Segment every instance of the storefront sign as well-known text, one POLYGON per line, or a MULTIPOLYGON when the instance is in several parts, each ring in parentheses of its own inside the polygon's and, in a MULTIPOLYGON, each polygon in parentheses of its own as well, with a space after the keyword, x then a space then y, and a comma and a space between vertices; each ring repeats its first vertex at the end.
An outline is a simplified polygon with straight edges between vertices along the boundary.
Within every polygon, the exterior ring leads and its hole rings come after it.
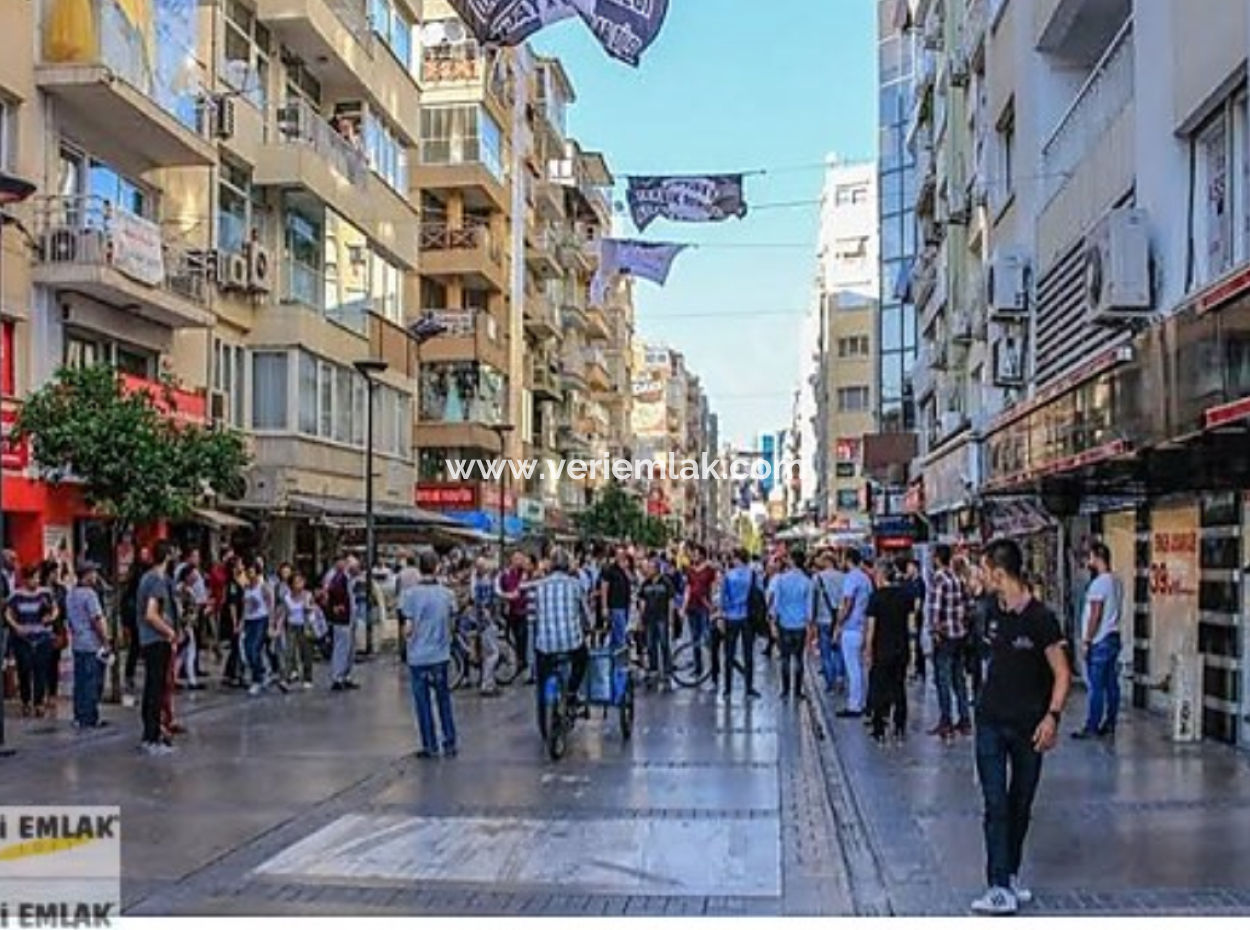
MULTIPOLYGON (((500 507, 500 492, 497 484, 483 484, 480 493, 483 509, 490 510, 497 512, 500 507)), ((516 498, 514 493, 510 490, 504 493, 504 509, 506 513, 514 513, 516 509, 516 498)))
POLYGON ((118 271, 139 282, 153 287, 161 285, 165 278, 164 258, 160 227, 156 224, 124 211, 117 211, 110 217, 109 226, 112 248, 112 264, 118 271))
MULTIPOLYGON (((1161 680, 1175 668, 1174 657, 1182 661, 1198 653, 1199 580, 1200 576, 1199 543, 1200 514, 1196 504, 1156 508, 1151 515, 1151 539, 1149 580, 1151 615, 1151 679, 1161 680)), ((1169 702, 1165 697, 1156 709, 1167 710, 1169 702)))
POLYGON ((30 452, 29 439, 14 442, 11 437, 17 417, 17 412, 12 410, 5 410, 0 413, 0 466, 6 471, 24 471, 30 464, 30 452))
POLYGON ((1204 415, 1204 428, 1209 430, 1226 426, 1250 418, 1250 398, 1246 398, 1208 409, 1204 415))
POLYGON ((478 509, 478 490, 475 485, 463 484, 420 484, 417 489, 416 501, 417 506, 434 510, 472 511, 478 509))
POLYGON ((518 515, 524 523, 539 526, 545 522, 546 508, 542 501, 530 498, 523 497, 518 500, 518 515))

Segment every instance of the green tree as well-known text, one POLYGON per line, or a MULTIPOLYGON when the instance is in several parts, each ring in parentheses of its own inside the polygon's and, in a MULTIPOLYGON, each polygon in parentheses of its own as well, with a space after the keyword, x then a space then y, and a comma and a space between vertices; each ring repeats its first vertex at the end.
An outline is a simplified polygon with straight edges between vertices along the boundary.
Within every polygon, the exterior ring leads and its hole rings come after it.
MULTIPOLYGON (((72 480, 80 484, 85 498, 102 516, 111 517, 111 554, 115 554, 121 532, 161 520, 182 518, 209 495, 238 496, 243 489, 243 474, 249 459, 243 437, 232 431, 180 420, 172 383, 163 381, 156 391, 127 389, 117 371, 108 365, 81 368, 63 367, 52 381, 31 395, 24 404, 15 423, 15 436, 30 441, 34 463, 44 478, 55 483, 72 480)), ((115 664, 112 687, 115 701, 120 693, 119 673, 115 664)), ((112 632, 116 640, 117 617, 114 612, 112 632)))
POLYGON ((151 390, 126 390, 117 372, 110 365, 62 369, 52 381, 26 399, 14 427, 17 437, 29 439, 35 464, 45 478, 56 483, 71 479, 81 484, 85 499, 102 514, 113 518, 119 531, 164 519, 184 518, 207 495, 238 496, 249 457, 242 437, 233 431, 178 420, 177 401, 170 382, 161 383, 159 396, 151 390))
POLYGON ((628 494, 618 485, 613 482, 597 494, 593 503, 579 518, 579 528, 584 535, 595 538, 622 540, 630 540, 652 547, 661 547, 667 544, 670 532, 663 520, 647 515, 643 506, 637 498, 628 494))

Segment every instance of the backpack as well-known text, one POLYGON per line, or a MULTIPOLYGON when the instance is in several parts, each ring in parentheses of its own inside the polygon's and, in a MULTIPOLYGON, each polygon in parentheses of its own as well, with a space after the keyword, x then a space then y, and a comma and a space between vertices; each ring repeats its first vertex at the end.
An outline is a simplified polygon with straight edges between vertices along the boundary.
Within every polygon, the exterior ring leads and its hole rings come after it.
POLYGON ((748 621, 757 634, 767 635, 768 630, 767 603, 764 591, 753 570, 752 573, 747 603, 748 615, 748 621))

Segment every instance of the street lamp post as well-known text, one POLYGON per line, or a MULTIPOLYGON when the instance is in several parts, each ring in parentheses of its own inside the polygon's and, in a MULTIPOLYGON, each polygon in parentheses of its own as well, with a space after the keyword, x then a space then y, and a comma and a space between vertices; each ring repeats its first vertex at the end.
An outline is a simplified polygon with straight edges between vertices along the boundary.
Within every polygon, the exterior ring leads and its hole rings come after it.
MULTIPOLYGON (((34 194, 36 187, 33 183, 15 176, 0 172, 0 320, 3 316, 3 231, 11 223, 20 225, 18 220, 7 213, 7 207, 26 201, 34 194)), ((0 694, 0 757, 9 757, 15 754, 14 750, 5 746, 4 712, 2 696, 0 694)), ((2 499, 0 499, 0 549, 3 549, 4 527, 2 499)), ((0 373, 4 370, 5 362, 4 357, 3 340, 0 336, 0 373)), ((0 644, 4 641, 3 631, 0 631, 0 644)), ((4 648, 0 647, 1 654, 4 648)))
POLYGON ((375 519, 374 508, 374 403, 377 384, 376 377, 388 369, 387 361, 375 359, 364 359, 354 363, 355 370, 365 379, 367 389, 365 506, 366 532, 365 569, 366 637, 364 655, 371 655, 373 650, 374 630, 374 607, 372 603, 373 575, 376 559, 375 519))
MULTIPOLYGON (((501 469, 500 476, 499 501, 498 514, 499 518, 498 537, 498 561, 499 569, 502 570, 504 565, 506 543, 505 518, 507 467, 501 469)), ((506 458, 506 436, 514 431, 515 427, 510 424, 497 424, 489 427, 497 436, 500 444, 500 459, 506 458)))

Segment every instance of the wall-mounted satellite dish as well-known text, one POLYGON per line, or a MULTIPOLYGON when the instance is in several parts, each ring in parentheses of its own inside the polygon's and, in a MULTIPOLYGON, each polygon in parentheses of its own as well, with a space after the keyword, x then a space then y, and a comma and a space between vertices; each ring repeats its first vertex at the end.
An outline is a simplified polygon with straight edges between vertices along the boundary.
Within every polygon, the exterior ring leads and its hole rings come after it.
POLYGON ((458 20, 450 20, 442 23, 445 36, 444 41, 454 44, 459 44, 466 41, 467 35, 466 28, 462 22, 458 20))
POLYGON ((437 21, 432 21, 424 24, 420 29, 420 42, 425 47, 434 47, 448 42, 447 30, 443 22, 437 21))

